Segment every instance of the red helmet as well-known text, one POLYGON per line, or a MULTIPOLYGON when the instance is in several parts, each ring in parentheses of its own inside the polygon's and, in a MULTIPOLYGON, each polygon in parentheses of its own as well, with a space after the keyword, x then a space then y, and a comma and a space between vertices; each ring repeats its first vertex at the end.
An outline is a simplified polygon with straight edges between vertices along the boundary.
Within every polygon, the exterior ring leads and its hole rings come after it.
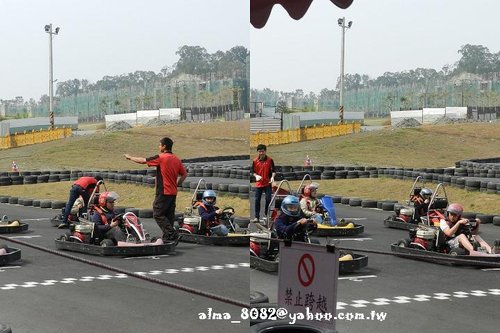
POLYGON ((107 202, 115 202, 119 197, 119 195, 115 192, 109 192, 108 191, 101 193, 99 196, 99 202, 98 202, 100 207, 105 207, 107 202))
POLYGON ((182 231, 188 232, 193 234, 195 233, 195 229, 194 226, 186 223, 184 223, 181 228, 185 230, 182 231))
POLYGON ((250 253, 258 257, 260 254, 260 246, 257 242, 251 241, 250 242, 250 253))
POLYGON ((74 232, 70 238, 74 241, 78 242, 82 242, 82 244, 85 240, 85 235, 83 233, 79 232, 74 232))
POLYGON ((462 205, 457 203, 452 203, 447 207, 447 211, 448 213, 452 213, 456 215, 461 216, 463 212, 464 209, 462 205))
POLYGON ((308 184, 310 185, 305 186, 304 191, 304 195, 307 196, 311 196, 311 193, 319 188, 319 184, 315 183, 308 184))

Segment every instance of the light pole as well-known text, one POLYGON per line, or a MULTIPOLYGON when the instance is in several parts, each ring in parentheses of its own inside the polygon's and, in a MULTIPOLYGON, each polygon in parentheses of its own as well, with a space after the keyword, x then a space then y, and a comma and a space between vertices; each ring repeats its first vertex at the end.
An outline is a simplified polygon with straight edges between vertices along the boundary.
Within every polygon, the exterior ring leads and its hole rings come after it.
POLYGON ((53 75, 53 64, 52 47, 52 43, 53 35, 57 35, 60 29, 59 27, 56 27, 54 31, 51 24, 44 26, 45 32, 49 34, 49 116, 50 130, 54 129, 54 123, 53 100, 53 82, 54 84, 53 75))
POLYGON ((340 123, 343 124, 344 122, 344 112, 343 97, 344 75, 344 65, 345 43, 345 30, 351 28, 352 24, 352 21, 349 21, 346 26, 346 22, 344 17, 343 17, 338 19, 338 25, 342 28, 341 51, 341 62, 340 85, 340 96, 339 115, 340 123))

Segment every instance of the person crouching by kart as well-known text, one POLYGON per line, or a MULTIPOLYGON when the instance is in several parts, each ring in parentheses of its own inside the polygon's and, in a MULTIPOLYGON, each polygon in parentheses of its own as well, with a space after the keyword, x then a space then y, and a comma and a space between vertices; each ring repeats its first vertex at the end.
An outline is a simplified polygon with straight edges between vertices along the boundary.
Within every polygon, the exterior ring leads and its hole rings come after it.
POLYGON ((90 196, 96 187, 98 182, 104 179, 100 176, 96 176, 94 177, 82 177, 75 181, 72 186, 69 193, 69 197, 65 208, 62 223, 57 227, 61 229, 69 227, 68 217, 75 202, 81 195, 84 201, 84 207, 80 211, 80 215, 87 206, 90 196))
POLYGON ((319 184, 315 183, 311 183, 305 187, 303 192, 304 196, 300 201, 300 208, 303 216, 309 219, 313 219, 319 223, 323 221, 322 215, 323 213, 323 209, 320 202, 317 198, 317 189, 319 188, 319 184))
POLYGON ((317 223, 306 218, 301 218, 301 212, 299 199, 296 196, 288 195, 283 200, 281 204, 281 213, 276 219, 274 225, 278 238, 295 240, 296 241, 307 242, 307 228, 315 229, 317 227, 317 223))
MULTIPOLYGON (((474 246, 464 232, 464 227, 470 223, 468 219, 462 218, 463 206, 457 203, 451 203, 447 209, 447 219, 440 219, 440 228, 447 237, 447 242, 451 249, 461 246, 469 252, 469 255, 481 255, 482 253, 474 250, 474 246)), ((472 230, 472 236, 487 253, 491 254, 493 249, 479 236, 476 234, 478 233, 480 220, 476 218, 477 227, 472 230)))
POLYGON ((214 236, 227 236, 229 231, 227 227, 219 222, 219 218, 222 214, 223 210, 215 206, 216 200, 216 193, 212 190, 205 190, 202 195, 202 202, 198 204, 198 212, 202 220, 202 230, 199 231, 204 234, 214 236))
POLYGON ((101 239, 111 239, 116 245, 119 241, 123 241, 127 238, 119 226, 121 222, 120 219, 116 218, 117 214, 114 210, 114 206, 116 201, 119 197, 116 192, 104 192, 99 195, 98 207, 95 207, 95 211, 92 216, 92 222, 94 222, 96 227, 97 237, 101 239))
POLYGON ((413 202, 414 206, 414 219, 418 222, 420 222, 420 217, 422 216, 426 216, 427 214, 430 201, 432 194, 432 190, 428 188, 422 188, 417 195, 413 196, 412 195, 411 201, 413 202))

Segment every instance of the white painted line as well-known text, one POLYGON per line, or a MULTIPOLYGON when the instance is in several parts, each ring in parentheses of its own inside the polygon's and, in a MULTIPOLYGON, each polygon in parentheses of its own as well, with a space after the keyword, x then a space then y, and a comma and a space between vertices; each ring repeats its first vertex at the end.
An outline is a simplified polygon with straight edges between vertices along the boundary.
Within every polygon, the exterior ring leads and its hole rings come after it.
POLYGON ((343 219, 347 222, 351 220, 357 221, 366 220, 369 218, 357 217, 343 217, 343 219))
POLYGON ((46 221, 52 219, 50 218, 33 218, 31 219, 22 219, 21 222, 30 221, 46 221))
POLYGON ((164 255, 146 256, 140 256, 128 257, 122 258, 127 260, 134 259, 150 259, 157 260, 161 258, 162 257, 167 257, 171 255, 165 254, 164 255))
MULTIPOLYGON (((109 275, 105 274, 97 276, 84 276, 80 278, 64 278, 60 280, 45 280, 42 282, 25 282, 22 284, 6 284, 0 287, 0 290, 14 290, 19 287, 30 288, 41 286, 50 286, 58 284, 56 283, 67 284, 74 284, 80 282, 95 282, 101 280, 110 280, 116 278, 122 279, 124 278, 128 278, 128 275, 120 273, 113 275, 109 275)), ((203 266, 193 267, 188 267, 177 269, 165 269, 164 271, 158 270, 147 272, 135 272, 135 274, 147 276, 146 275, 172 274, 181 273, 190 273, 198 271, 219 270, 227 269, 231 268, 232 269, 240 267, 249 267, 249 263, 240 263, 236 264, 214 265, 210 267, 203 266)), ((5 268, 15 268, 13 267, 2 267, 5 268)))
POLYGON ((374 278, 378 276, 374 275, 366 275, 364 276, 353 276, 343 277, 339 277, 338 280, 344 280, 357 281, 361 281, 361 279, 370 278, 374 278))
POLYGON ((25 239, 38 238, 43 236, 40 235, 32 235, 28 236, 11 236, 7 238, 14 239, 25 239))
POLYGON ((3 267, 0 267, 0 272, 4 272, 7 269, 14 269, 22 267, 20 266, 7 266, 3 267))
POLYGON ((480 270, 484 271, 495 271, 500 270, 500 268, 487 268, 483 269, 480 270))
POLYGON ((328 238, 329 241, 361 241, 372 240, 372 238, 328 238))

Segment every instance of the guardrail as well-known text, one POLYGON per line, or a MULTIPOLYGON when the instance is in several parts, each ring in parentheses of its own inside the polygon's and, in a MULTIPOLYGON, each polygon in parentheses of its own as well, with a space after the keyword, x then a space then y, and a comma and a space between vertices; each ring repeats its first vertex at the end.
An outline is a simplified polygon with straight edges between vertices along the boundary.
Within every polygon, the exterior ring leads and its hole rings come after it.
POLYGON ((0 137, 0 149, 5 149, 18 147, 51 141, 69 137, 72 135, 72 128, 57 128, 52 130, 45 130, 43 129, 39 130, 25 131, 21 133, 15 133, 4 137, 0 137))
POLYGON ((304 141, 340 136, 360 132, 361 128, 361 123, 349 123, 351 124, 331 125, 323 125, 293 129, 283 131, 269 132, 258 132, 250 135, 250 145, 252 148, 257 147, 258 144, 273 145, 304 141))

